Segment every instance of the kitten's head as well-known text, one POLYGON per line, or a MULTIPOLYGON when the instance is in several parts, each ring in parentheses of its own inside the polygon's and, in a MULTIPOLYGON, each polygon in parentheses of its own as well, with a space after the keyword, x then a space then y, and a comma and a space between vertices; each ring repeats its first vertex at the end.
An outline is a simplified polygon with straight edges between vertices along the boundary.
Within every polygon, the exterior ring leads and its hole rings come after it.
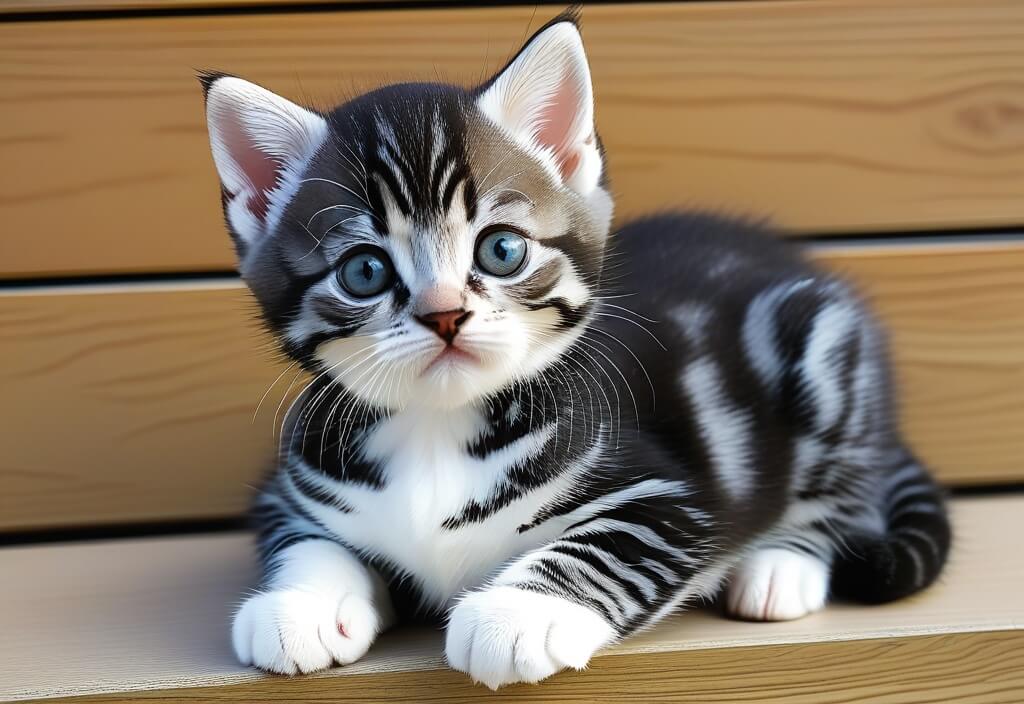
POLYGON ((539 31, 504 69, 482 86, 470 90, 440 84, 401 84, 375 90, 321 115, 241 79, 224 75, 204 75, 209 133, 228 227, 234 240, 242 274, 287 353, 313 371, 329 374, 358 397, 377 405, 400 409, 414 400, 451 408, 496 391, 549 365, 575 341, 589 318, 612 213, 612 200, 605 186, 602 152, 595 130, 589 69, 575 18, 563 15, 539 31))

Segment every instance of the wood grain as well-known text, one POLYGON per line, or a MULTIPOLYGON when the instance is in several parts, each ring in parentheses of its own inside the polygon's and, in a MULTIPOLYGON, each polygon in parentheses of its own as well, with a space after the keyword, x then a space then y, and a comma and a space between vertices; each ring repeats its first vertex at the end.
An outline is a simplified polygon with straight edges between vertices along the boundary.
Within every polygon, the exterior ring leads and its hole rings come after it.
POLYGON ((0 416, 4 429, 4 450, 0 457, 0 528, 197 518, 237 515, 247 506, 251 486, 271 467, 274 456, 273 419, 280 395, 270 399, 253 421, 261 395, 279 373, 252 317, 255 313, 244 289, 234 280, 223 284, 139 286, 57 289, 41 293, 5 292, 0 298, 0 385, 6 398, 0 416))
MULTIPOLYGON (((1008 0, 853 0, 603 5, 586 8, 584 32, 595 74, 599 125, 610 154, 613 181, 623 215, 674 204, 767 215, 800 232, 870 231, 1007 225, 1024 221, 1024 94, 1024 4, 1008 0)), ((0 268, 6 277, 77 273, 227 269, 233 265, 219 210, 218 189, 206 141, 201 100, 192 69, 215 68, 241 74, 297 99, 323 105, 385 81, 443 77, 472 84, 499 65, 554 9, 504 8, 149 18, 0 24, 0 161, 9 167, 0 171, 0 268)))
POLYGON ((244 684, 35 700, 71 704, 219 702, 276 703, 285 700, 314 701, 325 704, 437 703, 460 704, 490 701, 611 704, 625 702, 699 704, 740 701, 751 704, 905 704, 925 701, 935 704, 1017 704, 1024 687, 1024 634, 1017 632, 990 632, 878 640, 839 641, 809 646, 802 644, 597 658, 585 672, 567 672, 538 685, 517 685, 494 693, 447 669, 412 673, 396 672, 346 677, 342 682, 319 679, 266 679, 244 684))
POLYGON ((213 8, 263 7, 286 6, 290 4, 313 5, 337 5, 342 7, 357 2, 361 4, 378 3, 384 5, 396 2, 410 2, 410 0, 0 0, 0 14, 11 13, 52 13, 55 19, 60 19, 60 14, 70 12, 91 12, 157 10, 213 8))
POLYGON ((819 248, 820 261, 857 281, 889 328, 902 404, 904 428, 911 445, 944 481, 953 484, 988 484, 1024 481, 1024 391, 1024 243, 990 244, 985 245, 905 246, 819 248))
MULTIPOLYGON (((0 458, 0 528, 9 530, 99 523, 234 516, 242 513, 255 484, 273 459, 275 417, 288 391, 300 388, 302 380, 272 360, 270 345, 253 320, 255 310, 237 280, 218 282, 25 289, 0 293, 0 384, 6 400, 0 411, 4 450, 0 458)), ((1024 481, 1024 298, 1024 243, 980 243, 949 246, 835 248, 818 252, 822 260, 860 282, 891 327, 910 442, 947 484, 976 484, 1024 481)))
POLYGON ((0 699, 30 699, 55 696, 94 695, 82 702, 183 701, 463 702, 490 699, 521 701, 797 702, 806 704, 944 702, 1017 702, 1024 683, 1024 607, 1018 588, 1024 577, 1024 555, 1012 547, 1012 533, 1006 530, 1024 510, 1022 497, 957 500, 952 510, 958 541, 940 584, 910 600, 881 607, 830 606, 826 611, 792 623, 755 624, 725 620, 709 609, 675 616, 654 630, 608 650, 584 673, 563 673, 537 687, 515 686, 496 696, 444 668, 438 631, 404 629, 384 635, 361 662, 319 676, 296 678, 264 677, 235 663, 228 647, 228 621, 234 603, 255 577, 246 535, 134 540, 67 546, 0 550, 0 572, 4 573, 0 618, 9 637, 0 640, 0 699))

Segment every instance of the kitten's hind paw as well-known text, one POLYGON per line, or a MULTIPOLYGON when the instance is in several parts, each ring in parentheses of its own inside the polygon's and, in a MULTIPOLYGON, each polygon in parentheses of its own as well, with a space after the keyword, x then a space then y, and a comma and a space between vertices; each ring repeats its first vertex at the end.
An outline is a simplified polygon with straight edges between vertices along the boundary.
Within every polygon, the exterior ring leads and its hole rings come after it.
POLYGON ((271 672, 292 675, 325 669, 334 664, 349 664, 362 657, 375 639, 382 626, 378 612, 368 600, 353 593, 327 596, 319 593, 294 588, 274 590, 254 595, 246 600, 235 616, 232 629, 232 644, 240 662, 271 672))
POLYGON ((592 610, 561 598, 506 586, 467 594, 452 611, 446 636, 446 656, 452 668, 469 674, 472 679, 494 689, 516 682, 537 682, 565 668, 584 669, 595 651, 611 642, 615 635, 613 628, 592 610))
POLYGON ((796 619, 821 609, 825 606, 829 581, 829 567, 816 557, 783 549, 771 548, 758 550, 742 561, 735 570, 730 580, 726 604, 728 612, 733 616, 744 619, 759 621, 780 621, 796 619))

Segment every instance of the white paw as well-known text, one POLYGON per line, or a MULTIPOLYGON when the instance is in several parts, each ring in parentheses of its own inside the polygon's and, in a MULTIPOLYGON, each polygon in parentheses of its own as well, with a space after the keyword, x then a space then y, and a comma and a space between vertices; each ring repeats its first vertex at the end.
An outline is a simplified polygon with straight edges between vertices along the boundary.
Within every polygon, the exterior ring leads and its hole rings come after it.
POLYGON ((451 667, 466 673, 475 681, 494 689, 516 682, 537 682, 565 668, 583 669, 597 650, 611 642, 615 636, 614 629, 599 615, 587 608, 561 598, 506 586, 501 586, 468 594, 457 605, 450 615, 446 640, 446 657, 451 667))
POLYGON ((235 653, 242 664, 253 665, 267 671, 284 674, 306 673, 324 669, 334 664, 348 664, 357 660, 367 651, 381 629, 382 624, 378 612, 367 599, 351 593, 340 596, 326 596, 316 592, 293 588, 273 590, 255 595, 247 599, 235 616, 232 629, 232 640, 235 653))
POLYGON ((728 585, 727 608, 732 615, 745 619, 763 621, 780 621, 796 619, 822 609, 826 604, 829 579, 829 566, 812 556, 783 549, 772 548, 759 550, 743 561, 735 570, 728 585))

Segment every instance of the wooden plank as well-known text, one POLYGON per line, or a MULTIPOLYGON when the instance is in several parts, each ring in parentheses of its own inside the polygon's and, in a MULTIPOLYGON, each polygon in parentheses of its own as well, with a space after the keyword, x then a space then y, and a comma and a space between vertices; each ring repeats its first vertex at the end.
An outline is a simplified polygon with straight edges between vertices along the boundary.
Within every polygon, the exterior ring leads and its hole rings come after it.
MULTIPOLYGON (((768 215, 799 232, 869 231, 1005 225, 1024 222, 1024 100, 1016 82, 1024 70, 1024 4, 1010 0, 840 0, 826 2, 604 4, 586 9, 584 31, 595 73, 599 125, 610 153, 613 182, 624 215, 671 204, 768 215)), ((0 170, 0 268, 7 277, 76 273, 226 269, 234 264, 223 229, 194 67, 218 68, 247 76, 287 95, 325 105, 383 81, 444 77, 471 83, 492 71, 554 9, 500 8, 150 18, 0 24, 1 163, 18 167, 0 170)))
POLYGON ((16 528, 130 521, 153 521, 239 515, 248 503, 249 488, 274 462, 272 423, 279 396, 270 399, 254 422, 253 417, 262 393, 279 373, 253 320, 255 311, 243 288, 235 280, 221 284, 140 286, 57 289, 37 293, 5 292, 0 298, 0 382, 5 398, 0 420, 4 427, 4 448, 0 456, 0 528, 16 528))
POLYGON ((1024 381, 1024 243, 994 243, 983 245, 890 246, 819 249, 821 261, 859 283, 889 328, 903 408, 902 419, 911 445, 945 482, 953 484, 988 484, 1024 481, 1024 381))
POLYGON ((585 673, 561 673, 540 686, 512 686, 496 696, 443 667, 440 631, 404 629, 385 635, 361 662, 317 676, 294 678, 265 677, 235 664, 228 646, 228 621, 237 596, 252 584, 253 571, 247 537, 241 535, 131 540, 94 544, 0 550, 0 572, 8 576, 1 587, 0 618, 7 633, 28 636, 0 639, 0 700, 93 694, 82 702, 160 701, 474 702, 486 698, 528 701, 798 702, 803 704, 1018 701, 1024 683, 1024 602, 1019 597, 1024 559, 1006 528, 1024 511, 1024 497, 957 500, 953 513, 958 539, 948 570, 937 586, 911 599, 881 607, 833 605, 821 613, 791 623, 761 624, 728 621, 709 610, 680 614, 648 633, 607 650, 585 673))
POLYGON ((494 692, 472 684, 460 673, 442 669, 411 673, 393 672, 345 677, 342 682, 320 679, 268 679, 241 684, 32 700, 71 704, 221 702, 274 703, 286 700, 311 701, 328 704, 432 702, 454 704, 498 701, 560 704, 571 700, 596 704, 618 704, 622 702, 668 702, 675 704, 740 701, 751 704, 902 704, 925 701, 938 704, 1015 704, 1024 683, 1024 636, 1019 632, 987 632, 874 640, 836 641, 810 646, 800 644, 599 657, 585 672, 567 672, 536 686, 520 685, 494 692))
POLYGON ((10 13, 53 13, 54 19, 60 19, 60 13, 77 12, 124 12, 152 10, 166 10, 212 8, 265 7, 286 6, 290 4, 313 5, 337 5, 342 7, 356 3, 363 5, 374 3, 385 5, 397 2, 417 2, 417 0, 0 0, 0 15, 10 13))
MULTIPOLYGON (((245 509, 252 486, 270 465, 275 444, 272 433, 287 391, 300 389, 302 380, 272 360, 271 346, 254 321, 255 309, 237 280, 186 284, 132 285, 9 290, 0 294, 0 383, 6 402, 0 410, 5 449, 0 455, 0 529, 12 530, 99 523, 236 516, 245 509)), ((947 484, 974 484, 1024 481, 1024 291, 1024 242, 904 248, 877 246, 818 252, 822 260, 862 283, 891 327, 910 440, 947 484)))

